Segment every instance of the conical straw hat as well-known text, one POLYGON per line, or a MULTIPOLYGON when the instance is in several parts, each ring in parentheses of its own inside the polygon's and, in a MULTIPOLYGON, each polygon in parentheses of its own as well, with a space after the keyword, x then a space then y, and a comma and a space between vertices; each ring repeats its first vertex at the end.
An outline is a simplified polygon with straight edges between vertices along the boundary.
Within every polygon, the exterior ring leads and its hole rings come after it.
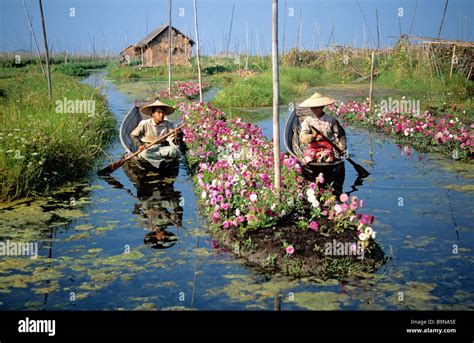
POLYGON ((323 96, 319 93, 314 93, 311 97, 303 101, 299 106, 305 108, 320 107, 332 104, 338 101, 332 98, 323 96))
POLYGON ((141 108, 141 111, 143 114, 151 116, 153 112, 153 108, 156 107, 160 107, 164 112, 165 110, 165 115, 169 115, 175 111, 175 108, 158 100, 155 100, 154 102, 141 108))

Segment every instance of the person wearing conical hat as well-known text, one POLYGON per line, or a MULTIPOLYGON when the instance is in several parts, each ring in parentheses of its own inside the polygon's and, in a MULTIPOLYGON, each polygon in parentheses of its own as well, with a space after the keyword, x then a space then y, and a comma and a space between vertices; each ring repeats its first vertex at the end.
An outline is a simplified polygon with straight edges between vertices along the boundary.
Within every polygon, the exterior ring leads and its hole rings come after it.
POLYGON ((146 116, 150 116, 150 118, 142 120, 130 134, 130 137, 135 148, 137 148, 140 153, 138 156, 145 159, 153 165, 158 168, 161 164, 164 158, 176 158, 178 151, 178 146, 174 143, 175 138, 174 135, 169 136, 163 143, 155 145, 146 150, 147 145, 155 141, 157 138, 174 130, 174 127, 172 123, 166 119, 166 116, 174 112, 175 108, 162 102, 157 99, 152 103, 141 108, 141 112, 146 116))
POLYGON ((348 153, 346 149, 346 136, 345 131, 336 118, 324 112, 324 106, 332 104, 337 101, 332 98, 324 96, 319 93, 315 93, 309 98, 302 102, 299 106, 303 108, 311 108, 312 115, 306 117, 302 124, 299 137, 300 142, 308 146, 304 154, 304 159, 305 163, 313 162, 332 162, 340 157, 330 144, 320 135, 311 129, 313 127, 317 129, 326 137, 338 146, 344 152, 343 156, 348 157, 348 153))

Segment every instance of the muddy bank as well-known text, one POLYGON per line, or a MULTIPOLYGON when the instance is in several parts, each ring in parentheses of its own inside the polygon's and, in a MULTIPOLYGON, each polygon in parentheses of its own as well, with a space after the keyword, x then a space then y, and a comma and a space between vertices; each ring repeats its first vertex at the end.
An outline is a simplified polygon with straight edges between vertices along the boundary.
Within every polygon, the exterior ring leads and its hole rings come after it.
POLYGON ((371 240, 367 248, 362 249, 357 244, 357 238, 356 231, 347 231, 337 236, 323 235, 316 234, 309 230, 304 231, 300 228, 289 225, 248 232, 240 238, 237 233, 230 230, 210 229, 212 236, 217 239, 218 248, 224 249, 243 259, 250 265, 266 272, 277 273, 294 277, 302 277, 315 276, 321 279, 338 279, 364 273, 371 273, 376 271, 385 264, 388 258, 377 243, 371 240), (294 253, 289 254, 282 248, 288 242, 293 242, 294 253))

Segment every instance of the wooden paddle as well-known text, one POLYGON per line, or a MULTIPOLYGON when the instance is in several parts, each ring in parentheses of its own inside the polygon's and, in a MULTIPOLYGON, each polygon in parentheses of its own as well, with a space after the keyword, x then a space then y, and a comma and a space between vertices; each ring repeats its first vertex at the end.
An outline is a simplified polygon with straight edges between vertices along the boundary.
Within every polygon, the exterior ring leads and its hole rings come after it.
MULTIPOLYGON (((350 158, 346 158, 352 165, 361 177, 366 177, 371 174, 367 171, 367 170, 350 158)), ((335 144, 331 141, 316 128, 314 126, 310 125, 310 129, 313 131, 317 133, 333 147, 341 156, 343 155, 343 151, 335 144)))
POLYGON ((186 125, 183 124, 172 131, 159 137, 158 139, 148 145, 144 150, 140 151, 138 151, 122 159, 117 161, 98 171, 99 176, 100 175, 107 175, 118 169, 123 166, 125 162, 131 159, 136 156, 141 152, 146 150, 155 145, 159 143, 168 137, 176 133, 186 125))

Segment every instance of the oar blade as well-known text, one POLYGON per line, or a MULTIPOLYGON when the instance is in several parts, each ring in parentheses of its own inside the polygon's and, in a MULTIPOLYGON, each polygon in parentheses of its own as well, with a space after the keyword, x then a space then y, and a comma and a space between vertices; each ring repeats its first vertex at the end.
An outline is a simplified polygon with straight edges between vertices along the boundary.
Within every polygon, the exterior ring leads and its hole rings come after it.
POLYGON ((123 160, 120 160, 113 163, 98 171, 98 175, 104 176, 110 174, 119 168, 124 164, 123 160))
POLYGON ((363 178, 368 176, 369 174, 370 176, 370 172, 369 172, 363 167, 362 166, 351 159, 349 159, 351 158, 347 159, 353 166, 356 171, 358 172, 359 176, 363 178))

